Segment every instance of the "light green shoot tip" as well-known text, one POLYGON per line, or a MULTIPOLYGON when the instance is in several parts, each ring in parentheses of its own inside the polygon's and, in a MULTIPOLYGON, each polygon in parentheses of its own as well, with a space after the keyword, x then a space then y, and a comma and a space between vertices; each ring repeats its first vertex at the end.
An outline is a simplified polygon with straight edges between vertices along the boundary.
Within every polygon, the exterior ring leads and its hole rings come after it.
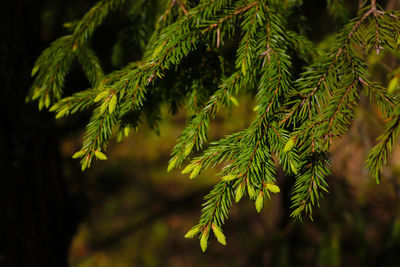
POLYGON ((95 150, 94 152, 96 157, 101 160, 106 160, 108 159, 107 156, 98 150, 95 150))
POLYGON ((80 158, 84 156, 86 152, 84 151, 78 151, 71 157, 75 159, 80 158))
POLYGON ((389 93, 393 93, 396 88, 398 87, 399 83, 399 78, 400 77, 396 76, 389 82, 388 88, 387 89, 389 93))
POLYGON ((208 246, 208 239, 209 235, 208 233, 208 229, 206 229, 202 234, 200 240, 200 245, 203 252, 205 252, 208 246))
POLYGON ((261 190, 257 197, 257 198, 255 202, 256 209, 258 213, 260 213, 263 207, 264 203, 264 196, 262 190, 261 190))
POLYGON ((196 227, 192 228, 192 229, 188 231, 184 237, 187 238, 192 238, 200 232, 200 228, 199 227, 196 227))
POLYGON ((288 142, 286 143, 284 147, 283 152, 286 153, 292 150, 295 145, 296 142, 294 138, 292 138, 294 137, 290 138, 288 142))
POLYGON ((115 110, 117 103, 117 96, 115 93, 112 97, 108 106, 108 109, 110 114, 115 110))
POLYGON ((191 152, 194 146, 194 143, 192 142, 190 143, 188 143, 185 148, 184 153, 184 155, 185 157, 189 155, 191 152))
POLYGON ((94 102, 98 102, 100 101, 110 93, 107 91, 103 91, 99 93, 94 100, 94 102))
POLYGON ((217 226, 213 224, 212 227, 213 232, 219 243, 223 244, 221 245, 226 245, 226 238, 221 229, 217 226))
POLYGON ((280 191, 280 189, 277 185, 273 184, 269 184, 271 183, 267 184, 266 185, 266 190, 267 188, 270 192, 275 193, 279 193, 280 191))
POLYGON ((56 114, 55 118, 58 119, 62 117, 67 114, 68 114, 69 110, 69 108, 67 107, 63 109, 56 114))
POLYGON ((240 201, 244 194, 245 188, 242 182, 238 187, 235 193, 235 202, 238 203, 240 201))
POLYGON ((191 173, 189 178, 192 179, 198 176, 201 170, 202 166, 200 164, 196 164, 196 166, 193 170, 192 173, 191 173))
POLYGON ((238 101, 234 96, 230 96, 230 100, 235 106, 239 106, 239 102, 238 101))
POLYGON ((186 174, 190 172, 196 167, 197 163, 194 163, 194 162, 190 164, 185 167, 184 170, 183 169, 181 173, 183 174, 186 174))
POLYGON ((167 169, 167 173, 168 172, 172 171, 175 167, 178 159, 178 157, 173 157, 169 162, 167 169))
POLYGON ((232 174, 228 174, 228 175, 223 176, 221 179, 226 182, 232 181, 233 180, 237 178, 237 175, 232 174))

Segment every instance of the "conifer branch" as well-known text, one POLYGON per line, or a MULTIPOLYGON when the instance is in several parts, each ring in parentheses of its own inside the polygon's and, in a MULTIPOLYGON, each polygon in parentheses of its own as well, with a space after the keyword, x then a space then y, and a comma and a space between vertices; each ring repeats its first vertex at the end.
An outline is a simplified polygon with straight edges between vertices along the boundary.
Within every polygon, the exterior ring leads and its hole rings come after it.
MULTIPOLYGON (((296 186, 292 198, 294 211, 291 216, 299 217, 304 213, 311 213, 311 205, 318 204, 319 192, 326 189, 325 185, 320 186, 324 181, 324 176, 328 173, 325 169, 327 163, 323 157, 312 157, 311 166, 307 159, 317 150, 322 150, 325 155, 329 148, 332 137, 341 136, 345 133, 354 115, 358 100, 358 88, 360 84, 369 85, 367 81, 367 67, 352 44, 355 40, 359 41, 361 37, 358 32, 361 27, 369 23, 369 18, 373 21, 381 19, 382 11, 376 10, 376 6, 372 6, 356 19, 346 26, 337 39, 342 43, 338 44, 333 56, 322 65, 325 70, 318 76, 312 73, 313 69, 304 73, 302 78, 298 80, 298 86, 304 88, 304 92, 310 92, 305 98, 294 103, 292 110, 285 116, 281 123, 294 122, 300 120, 306 121, 295 135, 293 139, 300 139, 299 144, 301 154, 301 160, 305 162, 301 170, 301 174, 296 177, 296 186), (311 89, 306 89, 311 80, 316 85, 311 89), (318 176, 320 183, 314 183, 318 176), (310 193, 316 188, 314 195, 310 193), (312 79, 306 79, 308 74, 312 79), (313 187, 305 186, 307 183, 313 187)), ((367 94, 372 95, 390 112, 392 106, 385 100, 387 99, 378 86, 369 86, 367 94)), ((376 43, 382 43, 375 31, 373 38, 365 37, 365 39, 372 40, 376 43)), ((379 167, 373 166, 375 175, 379 167)), ((374 23, 379 26, 379 21, 374 23)), ((378 158, 379 152, 375 152, 378 158)))
MULTIPOLYGON (((323 192, 328 192, 326 178, 329 174, 329 148, 334 139, 345 134, 355 116, 360 94, 366 94, 389 119, 379 144, 371 150, 367 162, 371 175, 379 182, 383 166, 388 161, 400 131, 400 109, 396 97, 378 83, 369 80, 368 65, 364 57, 371 52, 379 54, 384 48, 393 52, 399 44, 400 34, 399 11, 382 11, 374 0, 340 30, 329 52, 318 58, 316 45, 291 28, 290 18, 286 14, 293 5, 302 5, 302 1, 269 1, 263 0, 165 1, 165 9, 160 11, 158 21, 141 25, 146 33, 146 46, 141 39, 139 60, 105 75, 101 67, 101 61, 90 47, 90 38, 97 27, 102 24, 107 15, 122 5, 125 0, 101 0, 77 24, 72 33, 55 41, 39 57, 32 72, 35 80, 28 98, 39 102, 39 110, 57 101, 50 109, 58 118, 89 109, 92 113, 83 141, 83 148, 72 156, 80 159, 83 170, 91 166, 93 159, 106 160, 105 152, 115 130, 119 140, 138 126, 144 116, 155 131, 161 116, 161 106, 166 102, 174 112, 185 103, 189 115, 186 126, 174 147, 168 170, 178 167, 196 150, 201 150, 207 145, 210 122, 221 108, 229 109, 238 103, 235 97, 240 94, 256 94, 255 118, 247 128, 210 143, 203 153, 192 160, 181 172, 194 178, 207 168, 223 165, 221 181, 217 183, 205 199, 199 222, 184 236, 189 238, 199 235, 202 250, 206 250, 211 230, 222 245, 227 243, 221 228, 228 216, 233 197, 236 202, 247 196, 254 202, 259 213, 265 201, 280 190, 276 183, 276 161, 282 166, 285 174, 296 179, 292 194, 292 217, 302 219, 305 214, 312 215, 313 206, 318 206, 323 192), (63 89, 66 76, 74 61, 79 62, 92 88, 63 97, 63 89), (307 68, 299 74, 297 64, 307 68), (235 51, 233 56, 225 55, 230 50, 235 51)), ((329 12, 337 18, 342 18, 339 10, 345 10, 344 1, 328 1, 329 12)), ((150 2, 141 0, 133 3, 131 15, 138 15, 150 2)))
POLYGON ((372 148, 368 156, 367 161, 367 165, 370 169, 369 172, 371 177, 375 179, 376 183, 379 183, 382 175, 383 166, 386 165, 390 155, 391 155, 394 147, 397 142, 400 131, 400 107, 397 106, 390 119, 386 126, 384 134, 377 139, 380 141, 376 146, 372 148))
POLYGON ((304 214, 309 214, 312 219, 312 208, 316 203, 319 207, 319 200, 322 196, 322 191, 328 192, 327 189, 328 185, 325 180, 325 177, 331 173, 327 168, 328 161, 326 155, 323 153, 316 152, 309 155, 305 161, 296 178, 294 189, 291 200, 292 200, 292 208, 294 209, 291 216, 295 218, 302 219, 304 214))
POLYGON ((51 46, 42 52, 41 56, 36 61, 32 72, 32 76, 36 76, 28 100, 39 100, 39 110, 43 107, 49 108, 52 102, 61 98, 66 74, 67 74, 74 59, 78 56, 91 83, 97 83, 102 76, 102 71, 98 60, 93 52, 85 44, 94 31, 103 21, 106 16, 112 11, 116 10, 125 0, 104 0, 99 2, 90 10, 85 15, 77 25, 72 34, 61 38, 53 42, 51 46))

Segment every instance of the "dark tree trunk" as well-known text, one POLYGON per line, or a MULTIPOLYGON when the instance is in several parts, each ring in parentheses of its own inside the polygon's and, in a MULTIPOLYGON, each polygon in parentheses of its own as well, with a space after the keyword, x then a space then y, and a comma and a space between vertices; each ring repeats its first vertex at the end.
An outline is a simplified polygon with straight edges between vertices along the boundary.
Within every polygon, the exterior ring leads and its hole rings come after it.
POLYGON ((1 180, 0 235, 0 266, 25 267, 67 266, 67 255, 70 242, 77 225, 77 221, 73 207, 62 172, 62 161, 58 152, 58 138, 55 132, 53 116, 45 112, 38 112, 36 105, 23 103, 31 82, 30 75, 31 68, 41 49, 41 23, 40 0, 9 0, 1 2, 0 23, 2 31, 0 39, 0 74, 1 80, 0 115, 2 119, 0 134, 0 152, 1 156, 0 173, 1 180))

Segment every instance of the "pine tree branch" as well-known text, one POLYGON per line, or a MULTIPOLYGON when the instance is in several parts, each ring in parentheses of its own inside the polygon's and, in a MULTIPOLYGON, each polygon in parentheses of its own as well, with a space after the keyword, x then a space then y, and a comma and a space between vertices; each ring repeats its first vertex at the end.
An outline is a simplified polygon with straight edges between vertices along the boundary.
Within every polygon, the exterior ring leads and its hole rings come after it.
MULTIPOLYGON (((220 228, 228 217, 233 195, 237 203, 244 195, 254 200, 257 211, 261 211, 265 200, 281 189, 275 184, 277 161, 283 167, 284 173, 296 179, 292 196, 292 217, 301 218, 306 214, 312 215, 312 206, 318 206, 323 191, 327 191, 328 159, 329 146, 333 139, 344 135, 355 115, 360 92, 375 100, 380 110, 392 119, 387 124, 379 144, 372 149, 367 162, 372 176, 378 181, 400 133, 400 109, 395 97, 380 85, 369 80, 368 65, 364 57, 374 50, 378 55, 384 47, 393 52, 398 45, 400 33, 399 12, 383 12, 374 0, 338 32, 336 41, 327 55, 316 58, 316 46, 306 38, 290 29, 293 21, 286 13, 296 5, 302 5, 302 1, 228 0, 190 2, 178 0, 164 1, 165 7, 150 10, 160 18, 155 24, 147 16, 149 2, 141 0, 135 2, 128 16, 143 11, 145 37, 140 37, 140 50, 135 57, 142 59, 104 76, 100 60, 89 46, 89 39, 108 14, 123 4, 124 0, 101 0, 78 23, 72 34, 56 40, 38 59, 32 74, 36 76, 29 98, 39 100, 39 108, 49 107, 52 101, 59 100, 49 110, 57 112, 56 119, 94 106, 84 137, 82 150, 74 154, 73 158, 81 158, 82 170, 90 167, 93 159, 106 160, 105 152, 115 129, 119 139, 129 135, 130 129, 136 129, 144 116, 149 125, 157 129, 163 103, 168 104, 174 112, 185 104, 190 116, 186 126, 173 150, 168 170, 178 166, 195 150, 201 150, 208 141, 210 121, 222 107, 230 108, 238 103, 235 97, 241 92, 256 95, 255 118, 247 128, 213 142, 201 155, 193 159, 182 172, 194 178, 207 168, 223 164, 222 177, 206 197, 199 223, 190 230, 186 237, 200 236, 201 249, 206 250, 211 230, 220 243, 226 244, 226 239, 220 228), (75 59, 79 62, 92 87, 61 99, 66 75, 75 59), (295 80, 297 69, 305 62, 314 62, 295 80), (234 48, 234 56, 226 55, 234 48)), ((346 11, 342 0, 328 1, 328 8, 332 15, 343 18, 338 10, 346 11)), ((301 25, 294 27, 302 32, 301 25)))
POLYGON ((386 164, 389 157, 392 153, 394 147, 397 142, 400 131, 400 107, 398 106, 392 115, 390 119, 385 128, 384 134, 379 137, 380 142, 373 148, 371 150, 368 156, 367 161, 367 165, 370 169, 369 174, 375 179, 376 183, 379 183, 381 178, 383 167, 386 164))

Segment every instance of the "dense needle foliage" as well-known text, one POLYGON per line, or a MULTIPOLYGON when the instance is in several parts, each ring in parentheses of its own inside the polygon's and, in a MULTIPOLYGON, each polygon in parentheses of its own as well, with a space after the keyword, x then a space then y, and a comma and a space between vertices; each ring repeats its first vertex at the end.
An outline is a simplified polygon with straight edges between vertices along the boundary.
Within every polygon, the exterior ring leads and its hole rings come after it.
MULTIPOLYGON (((300 24, 296 24, 295 10, 303 5, 302 1, 252 0, 181 0, 145 1, 101 0, 79 21, 65 24, 71 33, 55 41, 38 59, 32 72, 35 79, 28 100, 37 100, 40 108, 47 107, 59 118, 71 115, 78 111, 92 112, 83 141, 82 149, 75 154, 73 158, 81 158, 82 171, 89 167, 94 159, 107 160, 105 153, 110 140, 115 133, 119 141, 128 135, 132 129, 136 130, 143 116, 156 131, 157 123, 161 118, 160 105, 168 104, 173 112, 185 105, 188 114, 187 125, 178 139, 168 166, 169 171, 184 164, 194 151, 203 151, 188 163, 182 172, 194 178, 207 168, 223 164, 220 180, 206 197, 199 223, 188 232, 186 237, 199 236, 202 249, 206 250, 211 231, 222 245, 226 243, 221 227, 228 217, 230 206, 246 196, 253 200, 259 213, 271 194, 281 191, 275 182, 278 164, 288 177, 295 180, 292 192, 292 217, 300 219, 307 213, 311 218, 313 206, 317 205, 324 191, 328 191, 326 178, 329 173, 329 153, 332 142, 346 133, 357 112, 360 94, 366 95, 379 109, 387 122, 386 130, 368 156, 367 163, 372 177, 379 183, 382 169, 393 149, 400 130, 400 108, 394 88, 398 83, 398 78, 393 79, 388 89, 371 80, 366 59, 370 53, 380 54, 382 50, 394 52, 400 43, 400 12, 383 10, 374 0, 362 2, 358 14, 340 29, 327 52, 320 52, 314 43, 308 40, 300 24), (130 18, 134 31, 123 31, 115 45, 113 58, 115 62, 123 62, 124 48, 134 43, 138 60, 126 64, 120 69, 105 74, 90 42, 94 31, 112 11, 130 18), (237 94, 256 95, 255 118, 249 127, 208 144, 207 134, 211 120, 221 108, 231 109, 238 104, 237 94), (68 96, 62 95, 65 78, 74 61, 79 62, 92 88, 68 96)), ((345 3, 341 1, 327 1, 328 10, 336 17, 346 17, 345 3)))

